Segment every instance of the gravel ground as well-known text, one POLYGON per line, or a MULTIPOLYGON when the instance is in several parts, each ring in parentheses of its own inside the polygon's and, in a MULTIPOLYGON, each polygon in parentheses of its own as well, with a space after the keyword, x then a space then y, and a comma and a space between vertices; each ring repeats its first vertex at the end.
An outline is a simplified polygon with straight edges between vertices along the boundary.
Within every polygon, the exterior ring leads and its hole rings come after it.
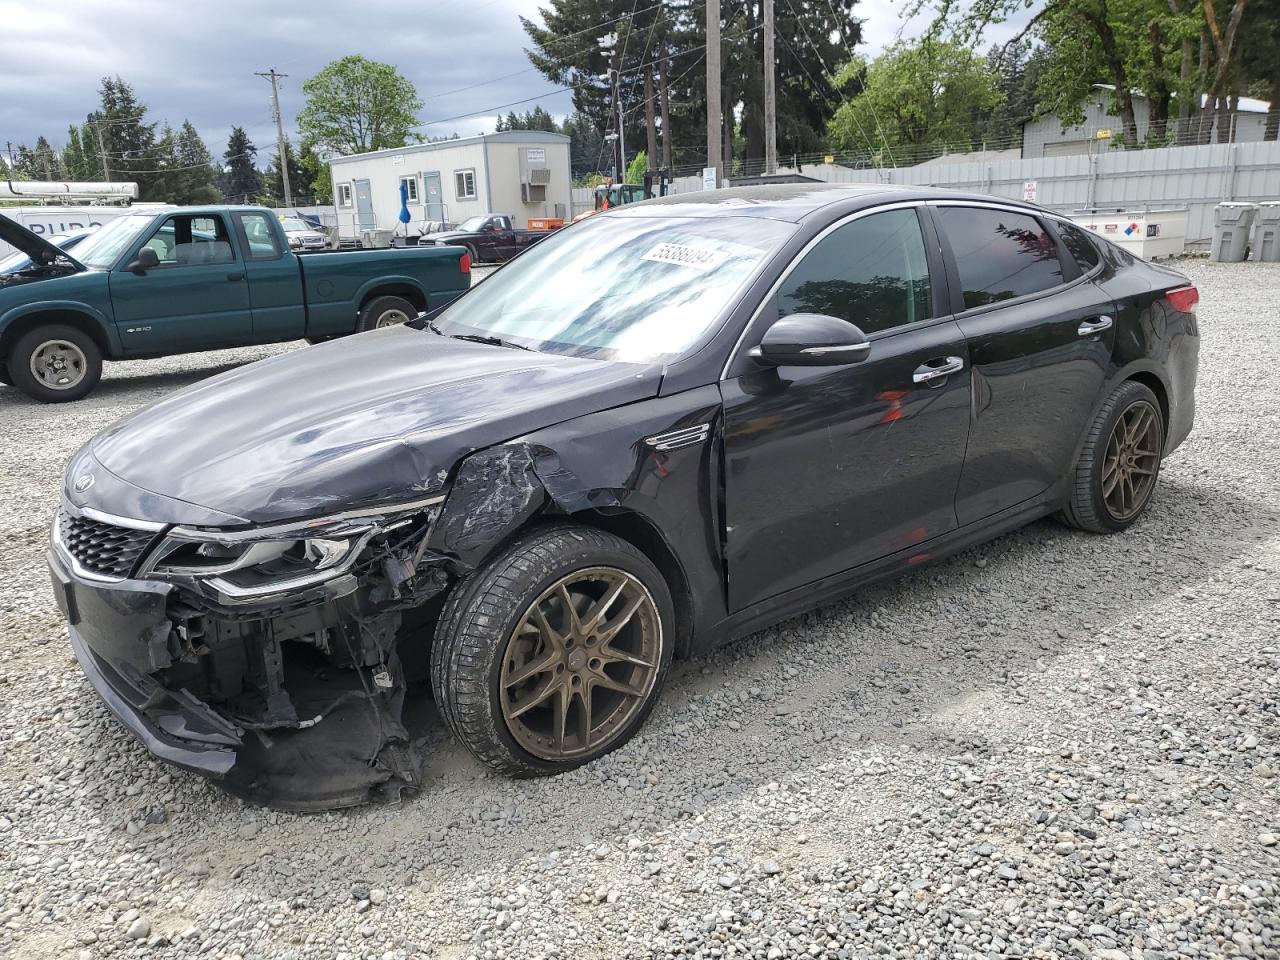
POLYGON ((446 740, 426 704, 417 709, 433 759, 428 787, 402 805, 304 817, 246 807, 201 780, 156 763, 109 718, 77 671, 47 587, 42 551, 63 460, 107 421, 212 371, 291 347, 238 351, 111 366, 97 394, 73 407, 38 406, 0 387, 0 529, 9 548, 0 559, 0 953, 23 957, 399 958, 596 957, 1069 957, 1280 956, 1280 637, 1280 377, 1280 265, 1186 263, 1200 289, 1203 342, 1197 429, 1166 468, 1150 515, 1125 536, 1096 537, 1044 522, 750 638, 712 660, 678 664, 656 713, 633 743, 592 766, 554 779, 520 782, 492 777, 446 740))

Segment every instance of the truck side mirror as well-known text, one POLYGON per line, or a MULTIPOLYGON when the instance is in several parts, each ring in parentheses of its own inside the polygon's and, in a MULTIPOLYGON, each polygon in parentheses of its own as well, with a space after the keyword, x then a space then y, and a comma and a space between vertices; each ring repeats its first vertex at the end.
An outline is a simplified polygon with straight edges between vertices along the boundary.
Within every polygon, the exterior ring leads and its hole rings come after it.
POLYGON ((139 275, 145 274, 147 270, 158 267, 160 263, 158 255, 153 248, 144 246, 138 252, 136 256, 130 263, 126 265, 126 269, 139 275))

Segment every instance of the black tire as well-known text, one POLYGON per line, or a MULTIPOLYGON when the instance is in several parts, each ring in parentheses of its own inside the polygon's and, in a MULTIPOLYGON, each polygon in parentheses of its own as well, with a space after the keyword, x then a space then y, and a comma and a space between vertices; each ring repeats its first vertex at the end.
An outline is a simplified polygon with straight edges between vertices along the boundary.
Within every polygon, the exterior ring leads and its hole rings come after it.
POLYGON ((0 385, 11 385, 12 382, 6 364, 0 362, 0 385))
POLYGON ((382 326, 391 325, 415 318, 419 312, 410 302, 401 297, 388 295, 374 298, 366 304, 360 313, 357 327, 358 331, 366 331, 382 326), (402 316, 403 320, 389 318, 396 315, 402 316))
POLYGON ((1103 403, 1090 427, 1074 471, 1068 503, 1057 516, 1061 521, 1076 528, 1097 533, 1114 533, 1128 528, 1145 513, 1156 485, 1162 458, 1164 435, 1163 414, 1157 398, 1147 386, 1135 381, 1124 381, 1103 403), (1117 517, 1104 496, 1103 483, 1108 443, 1117 424, 1125 414, 1142 404, 1153 411, 1159 438, 1149 487, 1131 513, 1117 517))
POLYGON ((559 524, 534 528, 517 539, 501 553, 453 589, 437 622, 431 657, 431 678, 434 697, 445 723, 471 754, 500 773, 523 777, 556 774, 580 766, 625 744, 645 721, 659 697, 670 665, 675 634, 675 616, 668 588, 662 574, 639 550, 614 535, 587 527, 559 524), (634 705, 632 714, 596 750, 570 759, 551 760, 531 754, 516 740, 503 714, 501 685, 502 669, 513 634, 531 603, 561 579, 577 571, 602 567, 614 568, 632 576, 644 586, 653 601, 660 627, 659 651, 648 696, 634 705))
POLYGON ((483 263, 476 247, 471 244, 465 244, 466 249, 469 256, 470 262, 474 265, 479 265, 483 263))
POLYGON ((77 401, 90 393, 100 380, 102 371, 102 357, 98 346, 88 334, 78 328, 62 324, 51 324, 35 328, 22 335, 15 343, 7 362, 10 382, 28 396, 41 402, 50 403, 77 401), (63 353, 77 358, 74 365, 65 369, 80 371, 74 380, 69 379, 66 386, 55 386, 47 379, 39 379, 31 370, 33 356, 60 342, 68 347, 63 353))

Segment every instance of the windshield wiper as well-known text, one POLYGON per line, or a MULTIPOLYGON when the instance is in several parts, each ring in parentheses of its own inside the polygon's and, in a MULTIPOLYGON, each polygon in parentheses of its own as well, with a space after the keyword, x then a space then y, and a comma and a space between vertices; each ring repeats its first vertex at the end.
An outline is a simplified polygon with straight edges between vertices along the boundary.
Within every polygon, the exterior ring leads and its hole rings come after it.
POLYGON ((467 334, 444 334, 454 339, 490 345, 514 348, 532 352, 532 348, 494 336, 467 334))

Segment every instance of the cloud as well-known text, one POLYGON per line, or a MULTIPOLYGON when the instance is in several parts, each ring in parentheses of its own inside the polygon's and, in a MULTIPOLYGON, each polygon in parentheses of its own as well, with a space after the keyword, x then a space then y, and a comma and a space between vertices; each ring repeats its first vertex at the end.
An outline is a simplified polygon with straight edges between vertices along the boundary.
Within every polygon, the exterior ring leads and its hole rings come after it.
MULTIPOLYGON (((406 2, 402 0, 315 0, 278 2, 134 0, 126 6, 91 0, 60 0, 54 5, 0 0, 0 86, 6 93, 0 104, 0 140, 31 144, 41 134, 60 146, 71 123, 80 123, 98 103, 97 87, 103 75, 120 74, 148 107, 148 119, 177 125, 190 118, 215 152, 220 154, 232 125, 244 126, 264 159, 275 151, 269 82, 253 74, 272 67, 290 76, 282 82, 281 103, 286 132, 296 137, 293 121, 303 104, 302 83, 332 59, 354 53, 393 64, 416 85, 423 100, 423 135, 473 134, 492 130, 501 105, 557 88, 531 68, 522 50, 527 42, 517 15, 538 16, 534 0, 478 0, 474 3, 406 2), (476 87, 479 82, 511 73, 517 74, 476 87), (462 116, 443 124, 430 121, 462 116)), ((572 109, 570 94, 562 93, 536 101, 561 116, 572 109)))

